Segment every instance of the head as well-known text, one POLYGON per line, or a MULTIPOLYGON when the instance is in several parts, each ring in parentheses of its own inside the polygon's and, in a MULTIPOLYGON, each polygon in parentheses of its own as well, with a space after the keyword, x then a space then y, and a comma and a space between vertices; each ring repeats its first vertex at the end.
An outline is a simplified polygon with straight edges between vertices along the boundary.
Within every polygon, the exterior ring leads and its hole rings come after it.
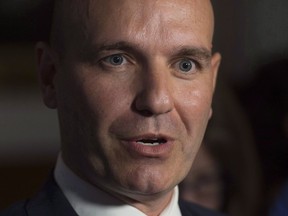
POLYGON ((167 195, 187 174, 201 143, 207 123, 211 115, 211 103, 220 57, 217 53, 212 55, 213 15, 210 0, 98 0, 72 1, 60 0, 56 2, 50 45, 39 43, 37 47, 38 66, 44 101, 47 106, 58 110, 62 143, 62 152, 65 163, 80 176, 93 184, 98 185, 113 193, 136 200, 167 195))

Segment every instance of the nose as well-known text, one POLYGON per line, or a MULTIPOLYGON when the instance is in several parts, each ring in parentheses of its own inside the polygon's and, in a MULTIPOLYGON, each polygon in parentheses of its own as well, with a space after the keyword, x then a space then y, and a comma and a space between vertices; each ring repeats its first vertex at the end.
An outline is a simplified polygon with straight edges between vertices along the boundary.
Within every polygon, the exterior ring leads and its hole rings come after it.
POLYGON ((169 74, 161 72, 156 72, 150 71, 144 74, 140 82, 140 90, 136 96, 135 101, 135 108, 137 112, 143 115, 147 116, 160 115, 172 111, 174 106, 172 97, 171 93, 173 89, 171 83, 168 78, 169 74))

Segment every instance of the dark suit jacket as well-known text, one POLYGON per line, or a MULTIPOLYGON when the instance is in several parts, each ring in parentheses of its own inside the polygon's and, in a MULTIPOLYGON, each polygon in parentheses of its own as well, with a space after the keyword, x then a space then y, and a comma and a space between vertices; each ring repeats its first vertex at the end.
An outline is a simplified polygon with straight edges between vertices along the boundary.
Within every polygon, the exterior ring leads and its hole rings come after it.
MULTIPOLYGON (((3 212, 0 213, 0 216, 78 216, 76 212, 75 212, 70 204, 53 178, 51 178, 46 184, 42 190, 33 198, 29 200, 23 201, 16 204, 7 209, 3 212)), ((179 206, 183 216, 223 216, 223 215, 193 204, 183 201, 179 201, 179 206)))

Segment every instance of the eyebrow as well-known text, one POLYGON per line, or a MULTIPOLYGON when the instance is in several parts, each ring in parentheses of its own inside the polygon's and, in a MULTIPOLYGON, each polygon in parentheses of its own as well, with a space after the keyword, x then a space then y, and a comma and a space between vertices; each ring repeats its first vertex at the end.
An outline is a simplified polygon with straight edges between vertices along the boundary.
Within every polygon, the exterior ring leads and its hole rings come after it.
POLYGON ((118 42, 109 44, 105 44, 105 42, 103 45, 99 46, 97 50, 99 51, 106 50, 113 50, 117 49, 126 50, 128 49, 129 50, 135 49, 135 46, 137 50, 138 49, 138 45, 133 45, 130 43, 124 41, 120 41, 118 42))
POLYGON ((210 60, 212 56, 211 51, 205 48, 201 47, 200 48, 192 46, 193 47, 183 47, 176 51, 176 56, 194 56, 198 58, 200 60, 210 60))
MULTIPOLYGON (((118 41, 120 42, 110 43, 105 43, 101 45, 94 45, 90 46, 90 56, 97 56, 99 52, 103 51, 116 50, 121 50, 133 53, 138 56, 141 52, 141 45, 137 44, 132 44, 128 42, 124 41, 118 41)), ((203 62, 205 64, 209 64, 210 60, 211 60, 212 54, 210 50, 204 47, 188 46, 181 46, 177 49, 173 49, 171 55, 177 57, 186 56, 190 56, 194 58, 199 61, 203 62)))
MULTIPOLYGON (((208 49, 201 47, 200 48, 192 46, 186 46, 188 47, 183 46, 178 50, 176 55, 192 55, 199 56, 199 58, 203 59, 207 59, 211 58, 211 51, 208 50, 208 49)), ((108 50, 113 50, 117 49, 126 50, 139 50, 139 45, 130 44, 130 43, 123 41, 119 41, 121 42, 118 42, 110 44, 105 44, 101 46, 98 47, 97 51, 108 50)))
POLYGON ((176 51, 174 55, 174 56, 179 57, 191 57, 195 60, 199 62, 198 63, 204 67, 204 68, 209 66, 211 62, 212 54, 212 52, 206 48, 202 47, 189 46, 187 47, 183 47, 176 51))
POLYGON ((137 53, 141 53, 139 46, 137 44, 135 45, 124 41, 120 41, 115 43, 110 43, 96 44, 89 45, 88 52, 86 51, 81 53, 84 58, 87 59, 93 59, 97 56, 98 56, 100 52, 112 50, 121 50, 129 52, 136 54, 137 53))

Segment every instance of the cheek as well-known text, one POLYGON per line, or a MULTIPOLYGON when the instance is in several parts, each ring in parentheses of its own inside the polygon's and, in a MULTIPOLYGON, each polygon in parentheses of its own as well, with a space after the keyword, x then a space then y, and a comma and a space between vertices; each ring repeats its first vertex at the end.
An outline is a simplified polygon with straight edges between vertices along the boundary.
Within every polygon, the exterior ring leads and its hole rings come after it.
POLYGON ((190 91, 181 92, 181 96, 178 95, 177 105, 176 109, 185 127, 187 134, 186 140, 183 140, 184 145, 183 146, 183 151, 185 155, 185 158, 191 162, 197 153, 202 141, 206 128, 209 119, 211 106, 212 94, 213 90, 208 87, 210 86, 202 84, 201 86, 199 82, 199 85, 194 84, 193 89, 190 85, 190 91))
POLYGON ((210 115, 211 104, 212 98, 212 90, 204 85, 198 85, 199 87, 195 85, 193 88, 189 86, 188 90, 179 92, 180 94, 175 98, 179 99, 176 102, 176 108, 185 125, 188 132, 192 133, 193 131, 195 132, 198 130, 204 130, 210 115))
POLYGON ((102 76, 95 75, 95 71, 87 70, 87 69, 75 66, 74 71, 66 69, 57 80, 57 96, 59 116, 67 127, 74 127, 69 130, 74 132, 74 136, 80 135, 84 133, 93 134, 97 133, 100 134, 104 132, 112 121, 120 115, 124 108, 122 107, 127 106, 127 97, 129 97, 126 89, 120 86, 118 80, 112 81, 102 76))
POLYGON ((91 117, 98 122, 98 127, 103 127, 102 129, 107 130, 110 124, 116 119, 124 113, 129 108, 130 104, 130 98, 131 94, 129 94, 129 89, 122 85, 116 81, 107 81, 104 79, 97 79, 91 80, 86 83, 82 88, 85 100, 84 103, 88 103, 83 106, 89 108, 88 112, 94 115, 91 117))

